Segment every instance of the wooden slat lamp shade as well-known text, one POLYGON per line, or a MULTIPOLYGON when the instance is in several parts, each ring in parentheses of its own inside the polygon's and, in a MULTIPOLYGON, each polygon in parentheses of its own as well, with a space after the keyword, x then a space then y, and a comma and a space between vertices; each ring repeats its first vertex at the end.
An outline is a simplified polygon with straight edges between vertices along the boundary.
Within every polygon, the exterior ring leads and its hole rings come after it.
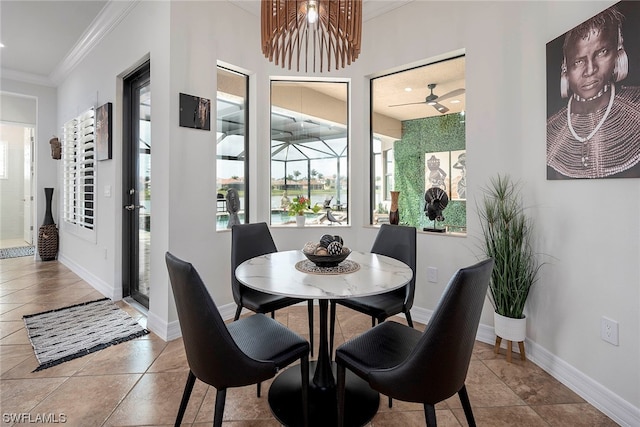
POLYGON ((315 73, 317 64, 321 73, 325 67, 330 72, 332 65, 337 70, 344 67, 357 59, 361 48, 362 10, 362 0, 262 0, 261 12, 262 52, 268 60, 289 69, 295 64, 296 70, 300 71, 301 55, 305 73, 311 69, 315 73), (317 13, 317 21, 311 24, 308 19, 309 11, 315 9, 317 13))

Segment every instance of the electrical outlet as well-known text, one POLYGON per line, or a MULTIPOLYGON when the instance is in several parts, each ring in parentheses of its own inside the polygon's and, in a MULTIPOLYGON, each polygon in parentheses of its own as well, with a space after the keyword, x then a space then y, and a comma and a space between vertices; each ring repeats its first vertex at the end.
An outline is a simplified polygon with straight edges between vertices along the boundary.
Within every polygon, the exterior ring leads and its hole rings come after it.
POLYGON ((427 267, 427 278, 428 282, 437 283, 438 281, 438 272, 437 268, 433 267, 427 267))
POLYGON ((603 316, 601 320, 601 338, 606 341, 616 346, 619 344, 618 339, 618 322, 603 316))

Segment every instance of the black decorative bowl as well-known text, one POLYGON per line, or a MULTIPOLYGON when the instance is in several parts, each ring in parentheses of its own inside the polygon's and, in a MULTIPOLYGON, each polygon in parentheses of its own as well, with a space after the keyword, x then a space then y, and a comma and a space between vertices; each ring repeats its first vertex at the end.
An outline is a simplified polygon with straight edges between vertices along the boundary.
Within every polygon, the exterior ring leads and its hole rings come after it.
POLYGON ((307 253, 303 251, 303 254, 312 262, 319 267, 335 267, 344 260, 350 255, 351 251, 344 251, 339 255, 318 255, 307 253))

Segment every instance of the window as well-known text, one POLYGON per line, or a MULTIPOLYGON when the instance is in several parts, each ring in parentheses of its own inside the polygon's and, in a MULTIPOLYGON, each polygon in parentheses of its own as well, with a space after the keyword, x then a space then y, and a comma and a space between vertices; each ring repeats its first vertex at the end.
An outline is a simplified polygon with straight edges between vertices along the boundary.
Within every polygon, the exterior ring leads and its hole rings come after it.
POLYGON ((306 81, 273 81, 271 83, 271 225, 295 224, 295 217, 290 214, 289 205, 294 198, 302 196, 310 200, 309 209, 305 210, 306 224, 315 225, 330 225, 329 216, 344 226, 349 222, 348 195, 348 82, 306 81))
POLYGON ((391 200, 390 191, 400 191, 399 205, 400 223, 420 228, 433 228, 449 232, 466 232, 466 152, 465 129, 465 58, 463 54, 452 58, 373 78, 371 82, 371 151, 372 161, 371 184, 371 223, 376 224, 387 222, 391 200), (431 187, 439 187, 447 193, 449 201, 443 212, 444 222, 430 220, 425 213, 425 192, 431 187))
POLYGON ((66 228, 78 234, 95 237, 94 231, 94 192, 95 188, 94 151, 94 109, 91 109, 64 124, 63 175, 63 218, 66 228))
POLYGON ((228 191, 233 188, 238 192, 240 204, 239 205, 238 218, 240 222, 248 222, 248 160, 247 156, 248 138, 248 98, 248 76, 219 66, 217 70, 217 186, 216 230, 226 229, 229 221, 229 214, 227 210, 226 197, 228 191))

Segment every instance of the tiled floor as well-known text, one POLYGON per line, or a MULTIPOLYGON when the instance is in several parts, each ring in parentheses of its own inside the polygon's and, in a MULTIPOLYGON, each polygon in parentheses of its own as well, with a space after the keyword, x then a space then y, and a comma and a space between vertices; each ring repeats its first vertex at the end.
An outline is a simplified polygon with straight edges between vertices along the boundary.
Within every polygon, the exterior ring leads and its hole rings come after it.
MULTIPOLYGON (((22 416, 23 423, 53 416, 52 422, 64 420, 67 426, 154 426, 173 425, 188 370, 181 339, 166 343, 153 334, 145 336, 33 374, 37 364, 24 327, 22 316, 85 301, 101 298, 100 294, 57 261, 37 262, 31 257, 0 260, 0 400, 3 425, 11 425, 11 416, 22 416)), ((478 426, 608 426, 616 424, 532 363, 516 360, 511 365, 506 362, 503 354, 495 356, 490 345, 477 342, 468 375, 467 387, 478 426)), ((254 386, 229 390, 224 417, 226 427, 248 426, 255 427, 278 426, 269 409, 265 392, 257 399, 254 386)), ((369 426, 425 426, 422 405, 394 401, 393 410, 387 407, 385 398, 381 398, 380 409, 369 426)), ((185 418, 186 425, 205 426, 212 424, 215 390, 197 381, 185 418)), ((370 319, 338 306, 337 345, 370 327, 370 319)), ((458 398, 454 396, 436 406, 439 426, 467 426, 458 398)), ((276 319, 303 335, 307 333, 306 305, 278 311, 276 319)), ((146 319, 125 303, 119 304, 144 325, 146 319)))

